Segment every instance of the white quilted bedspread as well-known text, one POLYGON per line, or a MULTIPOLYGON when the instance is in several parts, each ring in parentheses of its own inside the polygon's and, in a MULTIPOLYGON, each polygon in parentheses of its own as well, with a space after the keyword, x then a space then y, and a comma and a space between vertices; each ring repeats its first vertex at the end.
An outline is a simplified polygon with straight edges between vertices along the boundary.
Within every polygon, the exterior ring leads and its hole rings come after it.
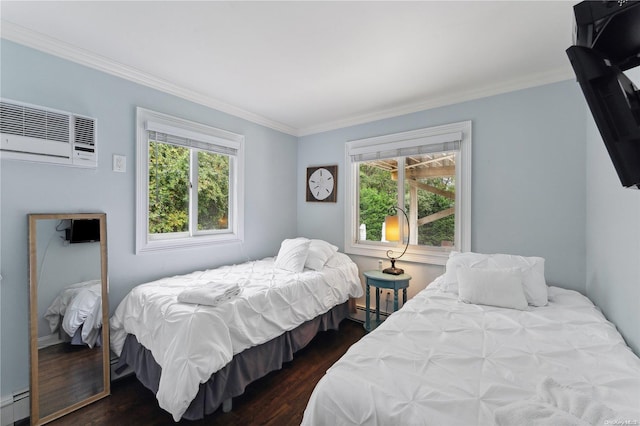
POLYGON ((45 313, 44 318, 48 320, 52 334, 59 329, 60 316, 63 316, 62 327, 68 336, 72 338, 80 327, 82 327, 81 335, 82 341, 92 348, 96 343, 99 336, 102 325, 101 280, 91 280, 70 285, 64 288, 56 297, 45 313))
POLYGON ((213 373, 225 366, 235 355, 246 349, 266 342, 348 300, 349 296, 360 297, 363 293, 356 265, 344 254, 336 253, 321 272, 306 270, 301 273, 293 273, 273 268, 275 258, 271 258, 163 279, 135 287, 121 302, 110 321, 111 331, 111 349, 120 355, 127 333, 134 334, 140 343, 150 350, 162 370, 157 398, 161 407, 172 414, 175 421, 180 419, 197 393, 199 384, 207 381, 213 373), (216 307, 176 302, 178 294, 187 287, 213 285, 217 283, 240 283, 243 291, 237 298, 216 307))
POLYGON ((303 425, 323 426, 348 425, 494 425, 494 410, 510 403, 535 397, 538 383, 549 377, 563 385, 584 393, 612 409, 620 421, 640 422, 640 361, 625 344, 616 329, 587 298, 576 292, 555 287, 549 287, 550 302, 548 306, 522 311, 458 302, 456 294, 440 291, 436 282, 417 295, 373 332, 365 336, 331 367, 315 388, 304 414, 303 425))

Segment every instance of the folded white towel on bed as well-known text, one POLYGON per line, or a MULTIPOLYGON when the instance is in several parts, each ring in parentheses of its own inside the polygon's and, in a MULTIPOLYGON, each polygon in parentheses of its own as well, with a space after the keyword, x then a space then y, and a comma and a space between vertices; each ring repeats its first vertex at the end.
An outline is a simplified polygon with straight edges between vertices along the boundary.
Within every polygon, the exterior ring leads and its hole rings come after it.
POLYGON ((199 304, 213 306, 217 306, 222 303, 229 301, 239 295, 241 291, 239 283, 225 284, 211 282, 204 286, 189 288, 182 291, 178 296, 178 301, 184 303, 199 304))
POLYGON ((536 397, 529 400, 518 401, 495 410, 495 418, 497 426, 509 426, 513 425, 532 426, 552 425, 557 426, 573 426, 604 425, 606 420, 614 418, 615 414, 610 408, 589 396, 570 387, 561 385, 551 378, 546 378, 538 385, 536 397))

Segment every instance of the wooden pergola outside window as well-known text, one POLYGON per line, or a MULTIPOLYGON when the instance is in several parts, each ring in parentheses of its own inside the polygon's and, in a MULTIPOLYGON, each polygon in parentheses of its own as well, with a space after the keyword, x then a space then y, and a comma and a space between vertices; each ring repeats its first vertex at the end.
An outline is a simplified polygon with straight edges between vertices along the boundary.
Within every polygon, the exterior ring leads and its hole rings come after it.
MULTIPOLYGON (((455 192, 441 189, 423 182, 423 180, 434 178, 455 178, 456 172, 456 152, 452 151, 417 155, 404 157, 405 161, 405 186, 408 185, 409 201, 408 218, 409 216, 410 238, 409 244, 418 245, 418 227, 455 214, 455 207, 451 207, 423 217, 418 217, 418 191, 422 190, 433 193, 451 200, 455 200, 455 192)), ((397 180, 399 163, 397 158, 384 159, 369 161, 368 164, 389 172, 393 180, 397 180)), ((454 244, 444 240, 443 245, 454 244)))

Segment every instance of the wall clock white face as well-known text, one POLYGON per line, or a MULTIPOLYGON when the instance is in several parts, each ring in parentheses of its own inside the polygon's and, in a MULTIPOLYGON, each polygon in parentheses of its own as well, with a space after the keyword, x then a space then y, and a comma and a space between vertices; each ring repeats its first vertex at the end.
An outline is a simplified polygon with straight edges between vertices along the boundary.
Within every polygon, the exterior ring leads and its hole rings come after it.
POLYGON ((320 167, 311 167, 307 168, 307 201, 336 202, 337 166, 322 166, 320 167))
POLYGON ((325 168, 319 168, 311 174, 308 182, 309 188, 314 198, 318 200, 323 200, 327 198, 332 194, 334 186, 334 177, 332 173, 325 168))

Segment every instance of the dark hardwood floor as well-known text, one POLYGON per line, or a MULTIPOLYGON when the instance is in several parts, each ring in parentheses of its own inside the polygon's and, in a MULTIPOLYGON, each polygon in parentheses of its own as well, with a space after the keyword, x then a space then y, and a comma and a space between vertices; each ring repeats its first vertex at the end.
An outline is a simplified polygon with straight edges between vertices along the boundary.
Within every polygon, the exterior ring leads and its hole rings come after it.
POLYGON ((40 409, 41 418, 46 416, 103 391, 104 390, 102 373, 103 369, 102 348, 90 348, 86 346, 78 346, 67 343, 62 343, 38 350, 39 374, 40 409))
MULTIPOLYGON (((345 353, 349 347, 365 334, 362 324, 349 320, 343 320, 338 331, 321 332, 308 346, 297 353, 293 361, 284 365, 282 370, 273 372, 248 386, 244 394, 233 399, 233 411, 224 414, 221 409, 199 421, 183 420, 177 424, 192 425, 272 425, 283 426, 300 424, 308 400, 315 386, 327 369, 345 353)), ((135 377, 129 377, 112 383, 110 396, 48 424, 55 426, 70 425, 170 425, 176 424, 170 414, 159 408, 154 394, 140 384, 135 377)))

